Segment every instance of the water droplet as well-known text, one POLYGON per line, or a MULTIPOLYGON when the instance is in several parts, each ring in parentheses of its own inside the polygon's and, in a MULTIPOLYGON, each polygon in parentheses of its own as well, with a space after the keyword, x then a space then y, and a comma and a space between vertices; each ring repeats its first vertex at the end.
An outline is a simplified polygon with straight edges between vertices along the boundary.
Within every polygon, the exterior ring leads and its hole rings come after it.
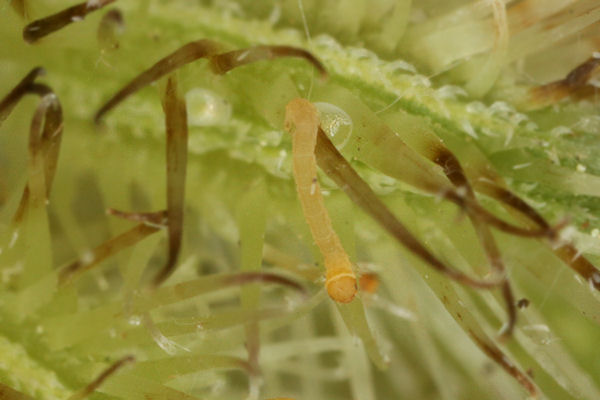
POLYGON ((225 124, 230 120, 232 111, 230 103, 222 97, 209 90, 201 88, 193 88, 185 94, 187 105, 188 118, 191 126, 212 126, 225 124))
POLYGON ((322 128, 336 145, 339 149, 343 149, 351 137, 353 128, 353 122, 350 116, 342 109, 330 103, 319 102, 314 104, 319 112, 319 115, 322 128))
POLYGON ((142 321, 141 322, 141 317, 138 315, 133 315, 129 317, 128 322, 130 325, 135 326, 140 326, 142 321))
POLYGON ((87 251, 81 255, 81 262, 86 265, 87 265, 91 264, 94 260, 95 257, 94 256, 93 252, 89 251, 87 251))

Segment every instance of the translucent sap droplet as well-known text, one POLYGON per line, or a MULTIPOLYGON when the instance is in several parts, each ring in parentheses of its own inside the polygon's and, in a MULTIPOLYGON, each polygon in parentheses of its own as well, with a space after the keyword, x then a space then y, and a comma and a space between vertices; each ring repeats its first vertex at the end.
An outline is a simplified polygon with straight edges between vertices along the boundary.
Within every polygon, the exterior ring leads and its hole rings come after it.
POLYGON ((342 109, 330 103, 319 102, 314 104, 319 112, 319 115, 322 128, 336 145, 339 149, 343 149, 351 137, 353 126, 352 118, 342 109))
POLYGON ((194 88, 187 92, 185 96, 186 97, 188 117, 190 125, 195 126, 208 126, 221 125, 226 123, 230 120, 232 111, 230 103, 224 98, 209 90, 201 88, 194 88))

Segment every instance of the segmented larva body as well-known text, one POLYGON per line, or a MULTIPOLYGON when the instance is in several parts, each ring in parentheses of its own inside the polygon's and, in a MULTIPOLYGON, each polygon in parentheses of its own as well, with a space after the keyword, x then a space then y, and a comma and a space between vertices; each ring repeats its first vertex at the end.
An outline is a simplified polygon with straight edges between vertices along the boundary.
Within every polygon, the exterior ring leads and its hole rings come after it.
POLYGON ((356 278, 349 258, 332 226, 330 218, 324 203, 317 177, 317 168, 314 150, 315 150, 319 121, 318 113, 316 107, 307 100, 299 98, 293 100, 286 106, 285 121, 285 129, 293 135, 293 172, 299 197, 305 218, 310 228, 314 240, 323 255, 326 272, 326 288, 330 297, 337 302, 348 303, 354 298, 357 290, 356 278))

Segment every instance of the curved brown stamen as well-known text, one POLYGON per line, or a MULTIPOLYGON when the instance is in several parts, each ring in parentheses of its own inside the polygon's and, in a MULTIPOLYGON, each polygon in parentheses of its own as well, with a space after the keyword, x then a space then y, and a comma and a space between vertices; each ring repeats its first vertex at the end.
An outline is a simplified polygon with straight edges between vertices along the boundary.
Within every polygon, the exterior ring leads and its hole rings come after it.
POLYGON ((9 116, 12 110, 24 95, 31 92, 30 87, 37 77, 45 75, 46 72, 44 68, 40 67, 35 67, 3 98, 0 102, 0 126, 5 119, 9 116))
POLYGON ((187 166, 188 132, 186 102, 178 90, 176 77, 172 76, 168 79, 163 102, 163 107, 165 115, 166 133, 167 199, 168 258, 166 263, 153 280, 153 286, 158 286, 170 276, 175 268, 181 246, 183 231, 185 184, 187 166))
POLYGON ((504 369, 509 374, 515 378, 527 391, 532 398, 537 398, 538 392, 534 384, 529 377, 510 361, 500 349, 492 343, 485 340, 470 330, 468 333, 482 351, 504 369))
POLYGON ((243 272, 224 277, 224 281, 226 285, 232 285, 232 286, 249 284, 254 282, 278 284, 284 286, 286 286, 304 294, 306 294, 306 289, 301 285, 295 281, 283 276, 269 272, 243 272))
MULTIPOLYGON (((35 83, 36 78, 46 73, 42 67, 35 67, 0 101, 0 125, 10 114, 19 101, 27 94, 35 94, 41 98, 40 103, 33 116, 29 137, 29 147, 30 159, 42 169, 44 174, 45 198, 49 198, 57 166, 63 127, 63 118, 61 104, 51 88, 44 84, 35 83)), ((31 195, 31 189, 28 184, 23 191, 20 202, 13 218, 13 224, 19 223, 22 219, 31 195)))
POLYGON ((90 251, 85 255, 79 259, 61 268, 58 272, 58 280, 59 286, 63 286, 71 282, 83 272, 91 269, 107 258, 135 244, 151 234, 156 232, 160 229, 142 223, 119 235, 103 243, 90 251))
POLYGON ((82 20, 88 14, 116 1, 117 0, 90 0, 65 9, 59 12, 44 18, 34 21, 26 26, 23 31, 23 37, 26 42, 33 43, 50 34, 61 29, 70 24, 82 20))
MULTIPOLYGON (((466 197, 475 204, 478 204, 474 191, 458 159, 446 147, 438 147, 432 159, 436 163, 441 166, 445 174, 452 183, 458 188, 464 188, 466 197)), ((480 242, 493 269, 500 274, 505 274, 505 267, 495 240, 487 226, 479 219, 479 215, 474 213, 469 213, 469 217, 480 242)), ((512 335, 516 321, 517 316, 513 293, 508 279, 505 279, 501 287, 504 300, 507 308, 508 320, 500 333, 500 338, 506 338, 512 335)))
POLYGON ((263 45, 219 54, 211 57, 210 64, 212 71, 218 74, 223 74, 235 68, 248 64, 264 60, 270 60, 283 57, 294 57, 303 58, 314 66, 319 72, 323 79, 327 77, 327 71, 318 59, 310 52, 301 48, 289 46, 271 46, 263 45))

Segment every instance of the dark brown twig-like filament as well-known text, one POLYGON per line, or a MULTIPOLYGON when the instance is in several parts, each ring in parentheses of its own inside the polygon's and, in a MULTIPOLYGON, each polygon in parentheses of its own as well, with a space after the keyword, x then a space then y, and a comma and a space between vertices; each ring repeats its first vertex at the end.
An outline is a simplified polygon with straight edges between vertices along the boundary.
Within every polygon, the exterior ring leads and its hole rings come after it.
POLYGON ((84 388, 74 394, 67 399, 70 400, 81 400, 85 398, 95 391, 107 379, 114 374, 120 369, 126 365, 135 362, 135 356, 129 355, 118 360, 111 365, 106 369, 93 381, 84 388))
POLYGON ((325 133, 319 128, 315 152, 318 164, 323 170, 338 186, 342 188, 351 199, 374 219, 396 239, 432 267, 452 279, 467 285, 478 288, 493 288, 503 283, 504 279, 493 281, 479 280, 468 276, 461 272, 447 266, 427 250, 390 211, 376 195, 366 182, 361 178, 330 141, 325 133))
MULTIPOLYGON (((508 279, 505 275, 505 267, 495 240, 489 228, 479 218, 478 214, 471 212, 467 207, 467 211, 475 231, 482 245, 492 267, 495 272, 504 276, 504 281, 502 285, 502 292, 507 308, 508 316, 508 320, 501 332, 501 337, 508 337, 511 335, 515 325, 517 316, 513 293, 508 279)), ((461 188, 465 191, 466 197, 475 204, 478 202, 472 187, 458 159, 446 148, 437 148, 432 155, 432 160, 443 168, 444 173, 456 188, 461 188)))
POLYGON ((36 67, 29 72, 1 101, 0 99, 0 126, 10 114, 12 110, 24 95, 31 92, 30 87, 38 77, 45 74, 45 70, 41 67, 36 67))
POLYGON ((168 278, 175 268, 181 245, 183 229, 185 186, 187 163, 188 139, 187 114, 185 100, 180 94, 175 76, 171 76, 168 80, 163 101, 163 108, 165 113, 166 133, 167 193, 167 207, 168 251, 168 259, 166 264, 153 280, 153 285, 158 286, 168 278))
MULTIPOLYGON (((596 289, 600 291, 600 271, 570 243, 563 243, 556 248, 553 248, 553 252, 566 264, 580 275, 596 289)), ((488 193, 502 203, 517 211, 529 219, 531 223, 535 224, 542 229, 551 229, 548 223, 540 214, 521 199, 508 190, 493 184, 488 193)))
MULTIPOLYGON (((35 83, 36 78, 46 72, 40 67, 36 67, 29 72, 0 102, 0 125, 10 114, 19 101, 27 94, 35 94, 41 98, 40 103, 34 114, 30 130, 29 141, 30 169, 34 167, 36 172, 30 171, 30 175, 35 182, 36 196, 41 196, 37 189, 45 187, 44 196, 36 199, 36 204, 41 204, 42 199, 48 199, 50 194, 58 160, 63 128, 63 118, 61 104, 51 88, 43 84, 35 83), (43 174, 44 182, 39 179, 43 174)), ((27 208, 32 190, 32 179, 24 189, 18 208, 13 218, 13 223, 20 222, 27 208)))
POLYGON ((70 24, 82 20, 89 14, 117 0, 89 0, 63 10, 57 13, 41 19, 34 21, 25 27, 23 31, 23 37, 26 42, 33 43, 50 34, 61 29, 70 24))
POLYGON ((253 271, 251 272, 242 272, 227 276, 223 278, 223 284, 229 286, 245 285, 252 283, 267 283, 276 284, 288 287, 304 294, 306 294, 306 290, 303 286, 292 280, 283 276, 268 272, 253 271))
POLYGON ((248 64, 264 60, 270 60, 283 57, 294 57, 303 58, 314 66, 319 72, 322 78, 327 78, 327 73, 324 67, 321 63, 312 53, 300 48, 289 46, 257 46, 249 48, 237 50, 216 55, 211 57, 211 69, 218 74, 223 74, 235 68, 248 64))
POLYGON ((61 268, 58 274, 58 279, 59 285, 63 286, 73 281, 79 275, 83 272, 89 270, 100 263, 100 262, 117 253, 135 244, 151 234, 157 232, 159 228, 147 225, 142 223, 119 235, 103 243, 97 247, 91 250, 79 259, 61 268))
POLYGON ((507 373, 515 378, 527 391, 532 398, 537 398, 538 393, 534 384, 529 377, 510 361, 498 347, 471 331, 468 331, 471 337, 482 351, 504 369, 507 373))
POLYGON ((563 227, 562 223, 554 227, 544 228, 535 228, 533 229, 520 227, 507 222, 499 218, 484 208, 478 203, 456 191, 451 191, 443 194, 444 198, 454 203, 464 209, 468 209, 469 212, 477 214, 482 221, 499 230, 516 236, 534 238, 546 238, 555 239, 558 231, 563 227))

